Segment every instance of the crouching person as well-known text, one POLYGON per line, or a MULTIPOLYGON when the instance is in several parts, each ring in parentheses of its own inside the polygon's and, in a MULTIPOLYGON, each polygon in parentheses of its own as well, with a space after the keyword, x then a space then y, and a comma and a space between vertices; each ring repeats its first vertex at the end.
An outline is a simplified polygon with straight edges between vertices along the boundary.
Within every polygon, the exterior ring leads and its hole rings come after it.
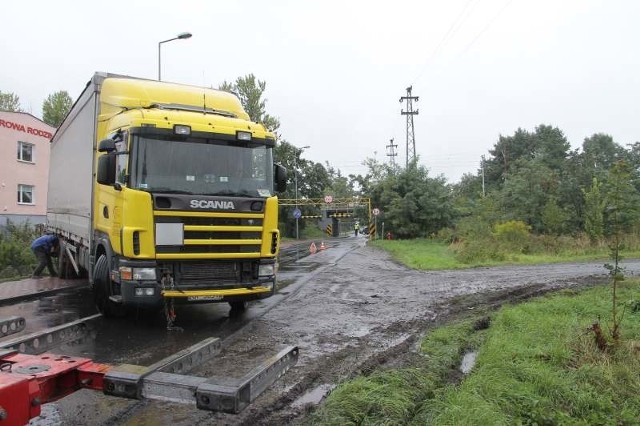
POLYGON ((52 256, 57 257, 59 249, 59 241, 57 236, 53 235, 44 235, 33 241, 31 248, 39 262, 33 273, 32 278, 38 278, 46 266, 48 269, 50 276, 54 277, 57 275, 52 263, 52 256))

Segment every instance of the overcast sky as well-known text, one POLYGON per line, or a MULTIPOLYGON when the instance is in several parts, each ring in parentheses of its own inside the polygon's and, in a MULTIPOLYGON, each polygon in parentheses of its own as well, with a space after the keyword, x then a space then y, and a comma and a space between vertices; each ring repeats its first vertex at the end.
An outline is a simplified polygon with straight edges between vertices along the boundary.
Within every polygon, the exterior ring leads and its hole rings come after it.
POLYGON ((476 173, 482 156, 495 144, 499 135, 510 135, 519 127, 530 130, 542 123, 560 127, 574 148, 579 147, 585 137, 597 132, 609 133, 621 145, 640 141, 640 2, 631 0, 485 0, 305 1, 301 0, 209 1, 202 0, 81 2, 66 0, 24 0, 3 2, 0 30, 0 91, 17 93, 24 109, 41 118, 42 101, 54 91, 67 90, 75 100, 95 70, 157 79, 158 69, 158 42, 188 30, 194 37, 162 45, 162 80, 217 87, 222 82, 252 73, 266 84, 267 112, 280 118, 282 137, 297 147, 309 145, 302 157, 339 168, 345 175, 367 171, 361 162, 368 157, 389 161, 387 146, 393 137, 398 146, 397 162, 405 164, 406 124, 399 99, 411 84, 419 113, 415 118, 416 151, 432 176, 443 174, 452 183, 464 173, 476 173))

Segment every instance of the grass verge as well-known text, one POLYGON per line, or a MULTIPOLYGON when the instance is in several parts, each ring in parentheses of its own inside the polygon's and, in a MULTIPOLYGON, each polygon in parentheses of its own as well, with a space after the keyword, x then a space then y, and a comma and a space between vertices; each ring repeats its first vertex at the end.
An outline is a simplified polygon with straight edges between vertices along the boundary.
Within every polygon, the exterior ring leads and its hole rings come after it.
MULTIPOLYGON (((459 269, 488 266, 511 265, 526 265, 597 260, 608 261, 609 252, 607 246, 602 246, 598 251, 577 252, 573 250, 556 254, 511 254, 500 260, 480 260, 465 262, 458 260, 454 251, 448 244, 428 239, 417 239, 413 240, 372 240, 371 245, 388 251, 395 260, 413 269, 426 270, 459 269)), ((623 257, 640 257, 640 251, 622 251, 623 257)))
MULTIPOLYGON (((622 343, 613 351, 604 354, 595 347, 592 334, 586 330, 599 317, 606 318, 610 310, 610 289, 604 286, 579 292, 565 291, 515 306, 504 307, 493 315, 488 329, 478 326, 489 322, 480 318, 464 320, 432 331, 422 341, 420 349, 424 360, 409 368, 379 371, 341 384, 327 398, 324 404, 314 411, 304 423, 330 425, 370 424, 461 425, 514 425, 598 424, 637 425, 640 407, 640 310, 637 303, 629 303, 626 317, 622 326, 622 343), (477 362, 471 374, 463 379, 457 369, 465 352, 478 349, 477 362)), ((638 281, 628 281, 621 290, 621 300, 631 301, 639 298, 638 281)))

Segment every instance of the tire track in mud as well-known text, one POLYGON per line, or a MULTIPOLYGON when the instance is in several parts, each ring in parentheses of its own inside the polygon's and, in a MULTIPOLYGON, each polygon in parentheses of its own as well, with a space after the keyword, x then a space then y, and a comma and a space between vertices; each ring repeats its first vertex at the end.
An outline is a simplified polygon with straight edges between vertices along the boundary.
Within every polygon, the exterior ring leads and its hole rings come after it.
MULTIPOLYGON (((368 374, 380 367, 398 367, 409 365, 418 358, 417 344, 430 329, 465 314, 471 309, 494 308, 506 303, 512 303, 562 288, 580 288, 606 282, 607 274, 601 263, 585 263, 514 267, 480 268, 469 270, 425 272, 411 270, 393 261, 386 252, 347 240, 333 243, 330 249, 299 261, 305 274, 286 287, 287 297, 263 315, 247 324, 228 343, 214 362, 193 373, 202 376, 223 372, 240 371, 258 357, 286 345, 296 345, 300 348, 299 362, 242 412, 236 415, 220 413, 198 412, 192 407, 156 401, 146 401, 143 408, 126 419, 141 424, 150 412, 155 420, 161 424, 185 425, 189 424, 266 425, 291 423, 304 418, 317 402, 338 383, 361 374, 368 374), (306 395, 313 395, 315 399, 305 400, 306 395)), ((640 264, 635 262, 627 266, 627 275, 638 275, 640 264)))
MULTIPOLYGON (((335 351, 329 351, 288 373, 287 386, 277 385, 236 419, 234 424, 254 424, 259 425, 284 424, 299 420, 308 414, 317 401, 302 405, 297 403, 306 395, 320 389, 326 394, 335 384, 362 374, 368 374, 380 367, 401 367, 410 365, 420 358, 416 348, 422 337, 431 329, 468 313, 470 309, 495 309, 506 303, 516 303, 563 288, 584 288, 606 283, 608 275, 600 263, 488 268, 460 271, 416 272, 405 268, 389 259, 386 254, 367 248, 356 251, 347 257, 347 265, 336 265, 344 272, 350 272, 354 275, 344 279, 328 278, 332 283, 328 290, 340 300, 362 300, 361 305, 374 305, 378 302, 366 303, 367 297, 377 299, 379 294, 388 294, 390 286, 372 286, 361 281, 366 278, 377 281, 392 279, 386 283, 403 283, 417 291, 424 303, 413 303, 418 313, 414 316, 405 310, 406 318, 388 322, 372 329, 365 335, 351 338, 335 351), (374 266, 363 273, 358 273, 359 267, 348 262, 360 257, 365 252, 375 258, 374 266), (342 294, 336 289, 346 287, 342 294)), ((638 275, 639 265, 635 262, 627 268, 630 275, 638 275)), ((395 291, 394 295, 399 299, 410 300, 405 291, 395 291)), ((325 339, 318 337, 316 341, 320 345, 325 339)))

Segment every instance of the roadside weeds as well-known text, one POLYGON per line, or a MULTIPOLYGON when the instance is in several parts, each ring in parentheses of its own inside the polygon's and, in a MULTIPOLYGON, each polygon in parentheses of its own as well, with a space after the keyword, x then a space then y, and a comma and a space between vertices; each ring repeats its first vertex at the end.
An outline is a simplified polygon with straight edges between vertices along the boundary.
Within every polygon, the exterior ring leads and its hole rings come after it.
MULTIPOLYGON (((570 422, 593 424, 633 424, 640 409, 640 312, 631 313, 625 327, 625 345, 611 355, 599 353, 588 329, 595 316, 606 314, 608 307, 607 286, 600 286, 585 290, 565 290, 525 303, 492 311, 500 299, 510 303, 520 300, 518 295, 488 295, 481 304, 466 304, 464 297, 454 302, 449 313, 442 316, 439 323, 454 320, 450 324, 430 330, 419 345, 418 356, 408 357, 406 365, 390 368, 384 365, 371 371, 361 370, 364 375, 343 382, 331 392, 322 405, 315 409, 308 407, 309 415, 301 424, 475 424, 559 424, 570 422), (459 369, 464 354, 478 350, 477 364, 467 377, 459 369)), ((622 292, 625 301, 638 299, 638 282, 625 282, 622 292)), ((529 289, 527 298, 535 294, 535 289, 529 289)))

